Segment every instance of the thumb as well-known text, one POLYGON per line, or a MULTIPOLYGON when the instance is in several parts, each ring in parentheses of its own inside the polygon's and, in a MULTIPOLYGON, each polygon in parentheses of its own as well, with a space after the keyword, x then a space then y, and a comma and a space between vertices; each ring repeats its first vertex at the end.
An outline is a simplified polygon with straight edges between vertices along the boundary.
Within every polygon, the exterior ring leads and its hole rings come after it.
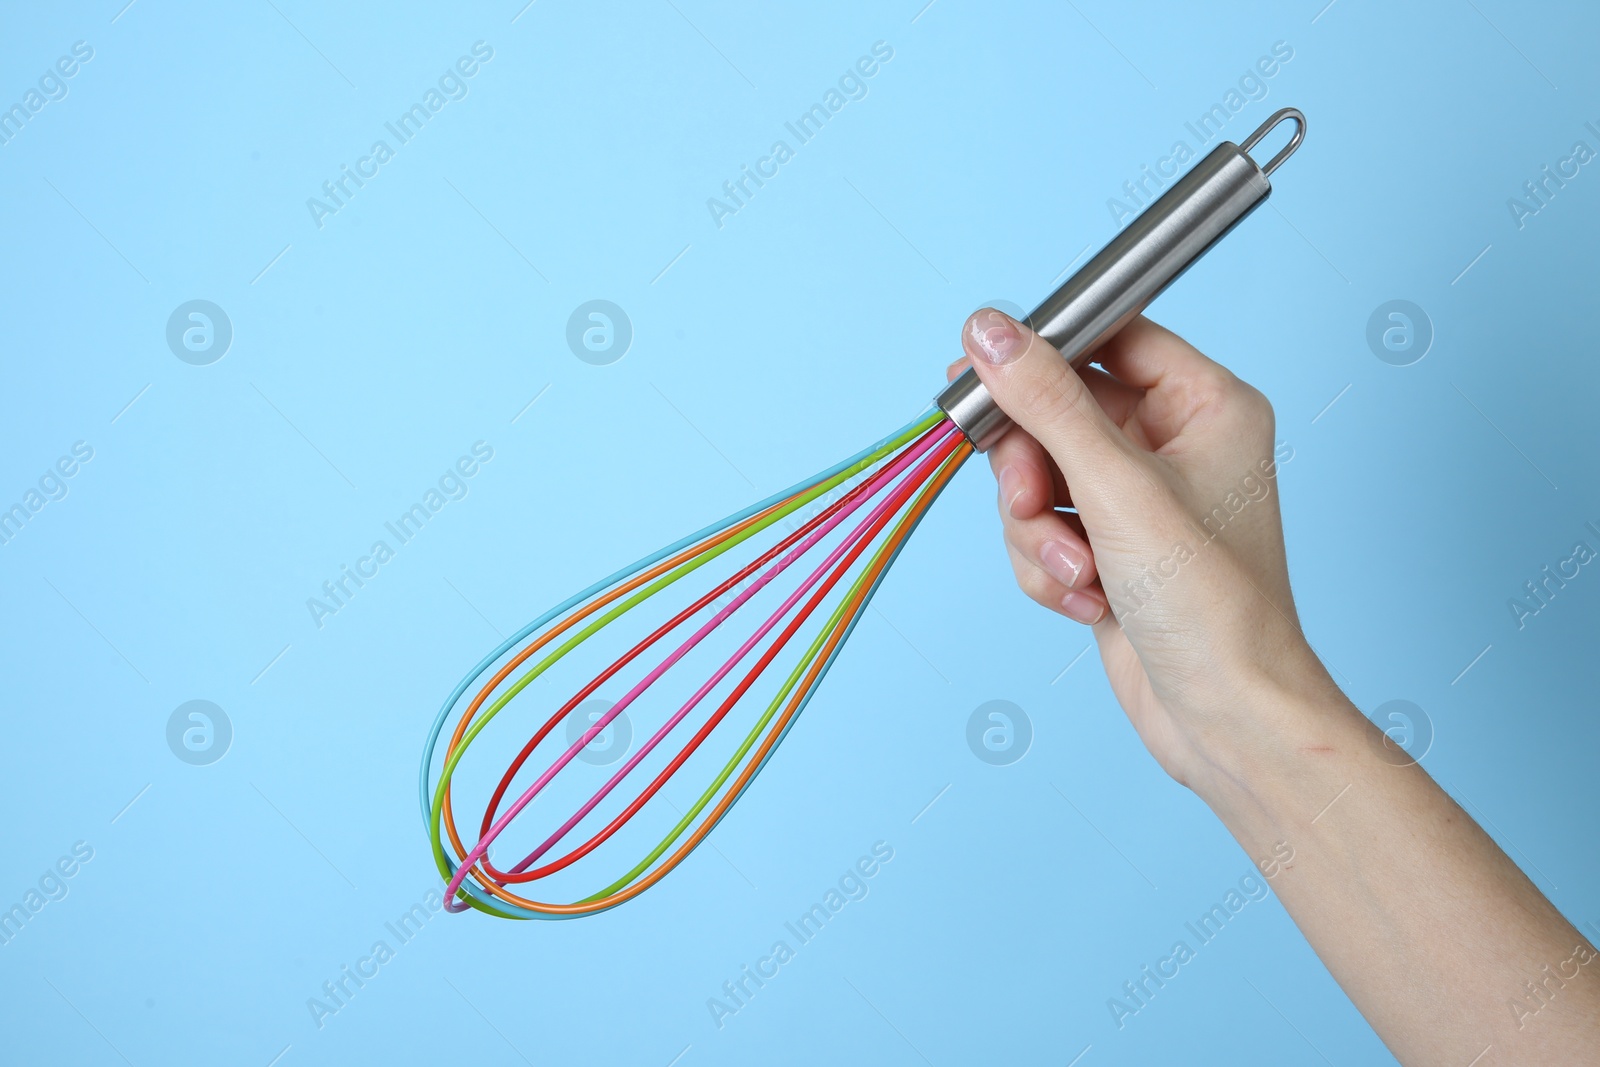
POLYGON ((970 316, 963 329, 962 342, 973 369, 1000 408, 1022 429, 1039 441, 1055 460, 1075 493, 1098 486, 1111 487, 1109 479, 1125 474, 1125 464, 1135 460, 1131 443, 1101 408, 1078 373, 1054 347, 1025 325, 994 309, 982 309, 970 316))

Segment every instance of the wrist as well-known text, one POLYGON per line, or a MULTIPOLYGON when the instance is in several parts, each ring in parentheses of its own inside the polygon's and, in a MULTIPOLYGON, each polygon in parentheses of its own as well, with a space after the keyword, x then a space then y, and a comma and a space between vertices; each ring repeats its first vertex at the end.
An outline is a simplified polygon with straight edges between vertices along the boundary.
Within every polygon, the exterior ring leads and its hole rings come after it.
POLYGON ((1348 779, 1369 741, 1367 721, 1336 686, 1320 663, 1311 655, 1311 665, 1278 662, 1233 688, 1236 698, 1225 714, 1214 714, 1196 744, 1191 788, 1230 826, 1263 818, 1272 823, 1287 815, 1316 815, 1315 807, 1303 813, 1298 809, 1330 799, 1329 786, 1348 779))

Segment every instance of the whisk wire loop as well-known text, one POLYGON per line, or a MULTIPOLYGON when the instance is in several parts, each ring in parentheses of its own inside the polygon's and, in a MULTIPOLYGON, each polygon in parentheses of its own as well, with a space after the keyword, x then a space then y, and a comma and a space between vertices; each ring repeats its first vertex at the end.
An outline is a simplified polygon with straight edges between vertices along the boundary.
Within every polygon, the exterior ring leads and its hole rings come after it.
POLYGON ((969 441, 935 410, 824 472, 682 539, 591 586, 525 626, 482 660, 446 699, 427 740, 420 779, 422 809, 436 864, 447 881, 446 904, 451 911, 474 909, 507 918, 569 918, 601 911, 639 894, 683 861, 743 794, 803 710, 915 525, 972 450, 969 441), (469 846, 460 837, 451 804, 453 776, 470 745, 499 713, 537 677, 614 621, 690 574, 822 497, 860 477, 848 491, 663 624, 571 697, 532 735, 505 772, 486 807, 476 842, 469 846), (536 848, 507 870, 500 870, 487 858, 490 846, 574 757, 681 659, 789 568, 828 539, 853 513, 881 495, 856 526, 841 533, 822 561, 759 627, 599 789, 536 848), (567 905, 530 900, 506 888, 546 877, 594 851, 640 811, 715 730, 846 575, 875 544, 876 549, 848 587, 763 714, 707 789, 646 857, 605 888, 567 905), (580 846, 537 869, 533 865, 570 834, 792 611, 793 616, 687 744, 626 808, 580 846), (515 777, 541 742, 588 697, 646 650, 737 588, 738 592, 564 749, 503 813, 499 809, 515 777), (462 711, 444 753, 437 781, 432 778, 434 755, 443 727, 469 688, 510 654, 462 711), (741 772, 710 813, 663 862, 657 862, 689 829, 737 771, 741 772), (547 647, 547 653, 502 690, 516 669, 547 647))

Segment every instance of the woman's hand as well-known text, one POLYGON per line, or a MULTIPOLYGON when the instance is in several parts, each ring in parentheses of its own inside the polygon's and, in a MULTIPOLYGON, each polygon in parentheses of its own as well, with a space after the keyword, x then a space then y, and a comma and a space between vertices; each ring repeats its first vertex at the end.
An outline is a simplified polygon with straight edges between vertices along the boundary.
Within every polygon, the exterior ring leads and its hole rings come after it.
POLYGON ((1418 764, 1402 758, 1336 688, 1300 632, 1290 593, 1277 495, 1277 466, 1293 453, 1274 450, 1272 410, 1262 395, 1167 331, 1141 318, 1096 353, 1102 369, 1075 370, 1028 328, 986 309, 967 320, 962 341, 977 375, 1016 425, 989 453, 999 481, 1005 538, 1019 584, 1036 602, 1093 627, 1110 681, 1131 721, 1165 770, 1202 796, 1251 856, 1330 971, 1399 1059, 1409 1065, 1593 1062, 1600 1034, 1600 955, 1418 764))
POLYGON ((1237 775, 1243 755, 1228 739, 1248 735, 1240 706, 1266 689, 1332 685, 1301 634, 1290 592, 1277 491, 1278 467, 1293 451, 1275 448, 1273 411, 1264 396, 1175 335, 1140 317, 1095 353, 1099 366, 1074 371, 1051 345, 1005 314, 985 308, 968 319, 961 338, 970 363, 998 404, 1018 425, 988 452, 997 479, 1006 546, 1020 587, 1038 604, 1093 627, 1110 684, 1148 748, 1175 779, 1195 787, 1211 769, 1237 775))

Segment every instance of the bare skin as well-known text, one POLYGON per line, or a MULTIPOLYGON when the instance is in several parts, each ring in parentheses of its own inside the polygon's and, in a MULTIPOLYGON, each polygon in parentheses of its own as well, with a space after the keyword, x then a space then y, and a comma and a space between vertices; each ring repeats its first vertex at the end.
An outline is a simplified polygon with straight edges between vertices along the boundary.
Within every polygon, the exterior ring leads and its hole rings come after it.
POLYGON ((1402 1064, 1452 1067, 1600 1062, 1600 955, 1457 804, 1369 722, 1340 691, 1302 634, 1290 589, 1276 483, 1273 411, 1263 395, 1165 329, 1140 318, 1095 354, 1097 366, 1073 370, 1050 345, 1001 312, 985 309, 964 324, 962 343, 970 365, 1017 426, 987 453, 998 481, 1005 542, 1021 589, 1042 606, 1092 627, 1108 678, 1129 720, 1163 769, 1206 801, 1251 857, 1267 857, 1286 842, 1294 856, 1271 880, 1285 908, 1347 994, 1402 1064))

